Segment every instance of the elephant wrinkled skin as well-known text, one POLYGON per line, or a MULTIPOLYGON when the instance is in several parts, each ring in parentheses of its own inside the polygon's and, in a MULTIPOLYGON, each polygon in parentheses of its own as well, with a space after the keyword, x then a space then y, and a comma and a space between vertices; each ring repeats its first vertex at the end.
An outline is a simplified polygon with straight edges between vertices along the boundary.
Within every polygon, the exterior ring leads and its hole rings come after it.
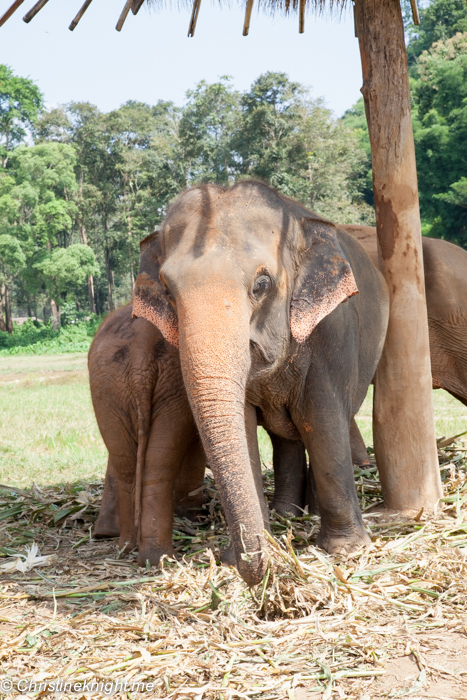
POLYGON ((349 551, 369 542, 360 513, 354 484, 349 435, 349 423, 361 405, 379 359, 387 327, 388 303, 386 284, 358 242, 335 226, 258 182, 241 182, 226 190, 210 185, 191 188, 176 199, 162 225, 153 259, 142 260, 133 301, 133 313, 154 322, 167 340, 179 348, 185 386, 208 461, 213 472, 228 523, 236 565, 248 585, 259 584, 267 568, 262 529, 268 526, 268 512, 262 490, 261 469, 256 436, 256 407, 267 430, 289 441, 302 440, 309 453, 321 516, 321 530, 316 543, 330 552, 349 551))
POLYGON ((109 453, 108 465, 101 510, 95 529, 95 536, 120 536, 119 548, 138 546, 138 562, 156 564, 162 554, 172 555, 172 531, 174 500, 178 514, 189 516, 202 505, 203 494, 199 491, 204 479, 205 458, 184 388, 178 353, 162 336, 156 327, 143 319, 132 318, 132 306, 126 306, 110 315, 99 328, 90 349, 88 359, 92 400, 99 428, 109 453))

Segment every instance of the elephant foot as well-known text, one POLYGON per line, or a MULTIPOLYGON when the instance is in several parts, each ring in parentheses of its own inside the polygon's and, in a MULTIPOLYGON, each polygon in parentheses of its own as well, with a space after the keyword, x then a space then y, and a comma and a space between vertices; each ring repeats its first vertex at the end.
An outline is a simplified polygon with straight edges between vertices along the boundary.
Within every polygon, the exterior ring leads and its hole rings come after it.
POLYGON ((371 463, 369 459, 360 460, 357 458, 353 458, 353 466, 355 467, 362 468, 371 467, 371 463))
POLYGON ((144 567, 148 566, 148 562, 150 567, 158 565, 162 556, 166 555, 172 559, 174 556, 174 552, 172 544, 163 547, 150 540, 144 540, 139 544, 138 551, 138 562, 139 566, 144 567))
POLYGON ((371 540, 367 532, 362 527, 348 534, 333 534, 321 531, 316 540, 316 546, 324 550, 330 554, 342 554, 347 555, 371 544, 371 540))
POLYGON ((119 549, 122 554, 131 552, 136 547, 136 543, 135 538, 131 537, 126 537, 120 534, 118 545, 119 549))
POLYGON ((94 539, 115 538, 120 536, 120 530, 117 517, 99 514, 94 526, 93 535, 94 539))
POLYGON ((221 564, 228 567, 231 566, 236 567, 236 562, 232 546, 231 545, 221 553, 221 564))
POLYGON ((299 517, 304 514, 303 510, 297 506, 291 503, 278 501, 274 499, 270 505, 270 509, 276 511, 280 515, 284 517, 290 516, 295 517, 299 517))

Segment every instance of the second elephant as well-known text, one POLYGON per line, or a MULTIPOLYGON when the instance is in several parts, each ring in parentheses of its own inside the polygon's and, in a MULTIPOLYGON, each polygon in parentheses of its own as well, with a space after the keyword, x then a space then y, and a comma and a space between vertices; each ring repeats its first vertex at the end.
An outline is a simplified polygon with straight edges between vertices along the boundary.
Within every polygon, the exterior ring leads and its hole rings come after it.
MULTIPOLYGON (((442 388, 467 406, 467 251, 447 241, 422 236, 422 244, 429 332, 432 379, 434 389, 442 388)), ((370 226, 342 225, 341 227, 353 236, 364 246, 374 265, 378 268, 378 255, 376 229, 370 226)), ((352 454, 354 463, 360 466, 368 463, 366 448, 357 426, 354 421, 351 433, 352 454)))
POLYGON ((109 453, 108 467, 101 510, 95 529, 96 536, 120 536, 119 548, 138 545, 138 561, 143 566, 148 559, 151 564, 156 563, 162 554, 172 554, 172 530, 174 503, 178 514, 188 516, 201 507, 203 499, 202 488, 206 461, 186 395, 181 374, 178 352, 167 343, 155 327, 143 319, 133 319, 131 305, 112 313, 102 324, 89 350, 89 369, 92 400, 99 428, 109 453))

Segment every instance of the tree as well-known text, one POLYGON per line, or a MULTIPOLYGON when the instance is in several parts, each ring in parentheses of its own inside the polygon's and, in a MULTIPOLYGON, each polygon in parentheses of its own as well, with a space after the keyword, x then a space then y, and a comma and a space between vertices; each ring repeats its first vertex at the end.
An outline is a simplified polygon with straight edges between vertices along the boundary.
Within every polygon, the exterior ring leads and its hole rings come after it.
POLYGON ((440 41, 444 41, 459 32, 467 32, 467 6, 464 0, 432 0, 428 6, 420 9, 420 23, 418 27, 412 25, 409 31, 409 38, 407 50, 409 65, 415 66, 417 59, 425 51, 429 50, 433 43, 440 41))
POLYGON ((231 146, 231 134, 239 127, 240 111, 240 94, 232 89, 229 76, 223 76, 217 83, 209 84, 204 81, 199 82, 195 89, 186 92, 187 101, 179 125, 180 146, 183 152, 183 157, 188 166, 185 171, 186 182, 214 182, 221 185, 226 185, 232 182, 235 177, 237 164, 231 146))
POLYGON ((285 74, 269 72, 259 77, 241 98, 242 112, 237 131, 232 137, 232 148, 237 154, 239 174, 264 180, 284 194, 296 198, 325 216, 344 223, 356 222, 373 223, 374 215, 370 208, 366 206, 356 184, 357 180, 356 173, 362 169, 366 157, 359 147, 358 137, 344 122, 334 119, 330 110, 326 108, 322 100, 313 100, 303 85, 291 82, 285 74))
POLYGON ((97 274, 99 270, 94 253, 90 247, 82 244, 75 244, 65 248, 57 248, 48 255, 44 256, 39 262, 35 263, 35 267, 43 277, 45 286, 50 296, 52 313, 52 321, 54 329, 58 330, 60 326, 60 306, 62 301, 70 300, 79 287, 85 283, 88 276, 97 274))
POLYGON ((422 216, 431 223, 430 233, 467 246, 467 212, 462 195, 465 190, 465 183, 467 156, 467 32, 436 43, 420 56, 417 67, 418 78, 414 85, 414 129, 416 145, 422 216))
POLYGON ((0 276, 1 288, 0 292, 5 312, 5 326, 7 331, 11 333, 13 329, 11 307, 11 285, 13 280, 24 268, 26 263, 26 259, 23 251, 17 239, 10 235, 6 234, 0 234, 0 276))
POLYGON ((24 140, 28 129, 32 129, 36 120, 43 107, 43 96, 38 87, 29 79, 16 76, 8 66, 0 64, 0 158, 2 167, 6 167, 8 160, 8 155, 10 151, 24 140))

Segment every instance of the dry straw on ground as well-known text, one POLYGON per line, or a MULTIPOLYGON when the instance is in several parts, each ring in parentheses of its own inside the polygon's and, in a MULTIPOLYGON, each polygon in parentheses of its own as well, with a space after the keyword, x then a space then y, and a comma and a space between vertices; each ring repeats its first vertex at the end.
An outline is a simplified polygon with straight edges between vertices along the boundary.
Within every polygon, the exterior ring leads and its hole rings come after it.
MULTIPOLYGON (((176 560, 164 560, 160 569, 141 570, 133 557, 119 554, 115 541, 93 541, 91 526, 99 506, 102 483, 22 490, 4 487, 0 492, 0 565, 10 564, 10 570, 0 570, 0 679, 34 679, 43 689, 21 697, 46 697, 45 684, 54 680, 155 681, 156 689, 150 697, 221 699, 240 698, 281 699, 298 697, 303 687, 329 698, 361 698, 370 684, 385 673, 385 663, 395 657, 412 653, 418 664, 417 676, 402 695, 412 695, 428 685, 434 669, 425 662, 418 635, 422 631, 447 629, 467 635, 467 484, 465 450, 458 443, 439 446, 445 496, 435 519, 425 522, 422 514, 412 520, 368 511, 382 499, 375 467, 356 471, 357 488, 373 542, 369 549, 346 558, 329 556, 312 545, 319 523, 314 515, 290 520, 274 517, 269 545, 270 567, 262 585, 250 591, 234 570, 216 565, 228 538, 214 483, 207 477, 206 488, 210 501, 205 520, 198 525, 185 520, 175 520, 176 560), (25 574, 11 567, 35 542, 42 556, 53 555, 25 574)), ((265 492, 272 490, 271 472, 265 471, 265 492)), ((144 697, 137 690, 119 697, 144 697)), ((5 697, 19 696, 15 689, 5 697)))

